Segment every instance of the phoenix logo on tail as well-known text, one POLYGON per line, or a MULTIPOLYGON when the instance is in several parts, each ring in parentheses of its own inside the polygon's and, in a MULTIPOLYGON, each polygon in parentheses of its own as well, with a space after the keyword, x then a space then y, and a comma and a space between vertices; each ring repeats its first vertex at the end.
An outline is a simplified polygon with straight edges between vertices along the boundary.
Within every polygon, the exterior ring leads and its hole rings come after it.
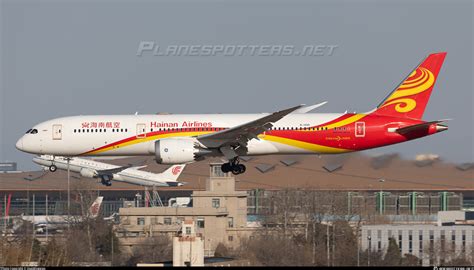
POLYGON ((416 119, 421 119, 424 111, 427 104, 440 69, 447 53, 443 52, 429 55, 424 61, 412 71, 409 75, 378 107, 375 113, 376 114, 398 117, 404 117, 416 119))

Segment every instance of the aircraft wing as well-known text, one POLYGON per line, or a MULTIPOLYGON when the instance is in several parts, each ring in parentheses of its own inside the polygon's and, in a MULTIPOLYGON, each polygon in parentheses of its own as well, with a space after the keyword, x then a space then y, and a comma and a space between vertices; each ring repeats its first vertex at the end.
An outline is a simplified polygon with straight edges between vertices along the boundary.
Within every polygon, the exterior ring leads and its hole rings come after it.
POLYGON ((300 108, 293 111, 293 113, 302 114, 307 113, 326 104, 328 102, 326 101, 321 103, 309 106, 300 108))
POLYGON ((270 129, 274 124, 285 116, 304 106, 305 105, 299 105, 291 108, 279 111, 273 113, 252 121, 224 130, 210 134, 197 136, 197 140, 207 147, 212 148, 218 148, 224 146, 236 146, 241 145, 246 146, 247 142, 253 139, 258 139, 258 135, 270 129))
POLYGON ((102 175, 112 175, 120 172, 133 166, 129 165, 126 165, 128 166, 123 166, 111 169, 101 170, 96 170, 97 173, 99 177, 102 175))

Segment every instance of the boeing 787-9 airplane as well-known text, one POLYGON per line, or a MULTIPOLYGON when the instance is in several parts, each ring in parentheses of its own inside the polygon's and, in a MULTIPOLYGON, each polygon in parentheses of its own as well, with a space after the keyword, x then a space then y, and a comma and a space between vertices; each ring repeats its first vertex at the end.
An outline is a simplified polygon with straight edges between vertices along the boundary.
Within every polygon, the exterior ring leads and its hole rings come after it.
MULTIPOLYGON (((211 156, 222 156, 229 161, 222 165, 222 171, 237 174, 245 172, 245 166, 239 163, 239 156, 286 154, 336 154, 363 150, 395 144, 423 137, 447 130, 447 126, 440 124, 445 120, 431 121, 423 121, 422 117, 444 60, 447 53, 441 52, 430 55, 414 68, 402 82, 372 111, 365 113, 307 113, 323 104, 305 107, 301 105, 272 113, 256 114, 194 114, 172 115, 106 115, 62 117, 43 122, 29 129, 24 136, 19 139, 16 146, 19 150, 30 153, 69 156, 137 156, 154 155, 159 164, 179 164, 199 161, 211 156)), ((357 94, 349 91, 347 97, 357 94)))

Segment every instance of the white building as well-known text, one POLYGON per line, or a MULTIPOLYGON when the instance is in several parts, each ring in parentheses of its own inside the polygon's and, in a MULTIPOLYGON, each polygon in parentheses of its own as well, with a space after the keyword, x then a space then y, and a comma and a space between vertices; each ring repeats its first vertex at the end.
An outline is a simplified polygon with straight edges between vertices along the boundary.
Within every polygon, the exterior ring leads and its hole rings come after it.
POLYGON ((182 223, 181 235, 173 237, 173 266, 204 266, 204 248, 203 241, 201 236, 195 232, 195 223, 191 220, 184 220, 182 223))
MULTIPOLYGON (((409 254, 416 256, 420 259, 420 263, 425 266, 430 265, 436 265, 452 257, 465 256, 472 256, 474 245, 474 225, 470 224, 465 218, 468 214, 462 215, 461 213, 441 213, 438 217, 438 225, 432 224, 392 224, 370 225, 363 225, 361 235, 361 245, 363 250, 380 251, 384 252, 387 250, 390 237, 395 239, 402 255, 409 254), (452 219, 448 219, 451 215, 452 219)), ((461 211, 451 211, 455 212, 461 211)))

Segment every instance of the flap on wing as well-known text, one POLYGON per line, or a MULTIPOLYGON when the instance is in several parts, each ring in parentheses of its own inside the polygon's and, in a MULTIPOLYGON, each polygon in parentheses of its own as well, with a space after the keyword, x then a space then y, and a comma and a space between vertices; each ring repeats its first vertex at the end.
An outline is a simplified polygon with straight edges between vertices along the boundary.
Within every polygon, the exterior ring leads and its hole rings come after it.
POLYGON ((213 133, 200 136, 196 137, 201 143, 207 147, 211 148, 215 148, 220 147, 226 144, 243 144, 247 143, 251 139, 257 138, 258 134, 266 131, 272 127, 274 123, 281 119, 287 115, 304 106, 305 105, 299 105, 294 107, 287 109, 279 111, 273 113, 252 121, 228 129, 213 133))

